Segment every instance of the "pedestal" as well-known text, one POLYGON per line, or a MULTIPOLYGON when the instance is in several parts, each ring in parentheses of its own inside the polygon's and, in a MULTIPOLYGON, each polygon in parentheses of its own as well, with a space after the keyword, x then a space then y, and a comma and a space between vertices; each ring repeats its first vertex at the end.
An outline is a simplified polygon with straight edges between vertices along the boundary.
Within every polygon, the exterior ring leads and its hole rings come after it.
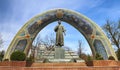
POLYGON ((64 59, 65 57, 65 50, 61 47, 56 47, 55 50, 55 59, 64 59))

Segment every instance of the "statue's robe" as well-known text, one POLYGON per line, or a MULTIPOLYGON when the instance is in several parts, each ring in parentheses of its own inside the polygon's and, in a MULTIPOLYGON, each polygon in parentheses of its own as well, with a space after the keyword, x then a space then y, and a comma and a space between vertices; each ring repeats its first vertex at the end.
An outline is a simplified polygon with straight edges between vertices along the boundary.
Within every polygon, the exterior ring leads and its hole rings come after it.
POLYGON ((56 33, 56 46, 61 46, 59 47, 64 46, 64 41, 63 32, 65 32, 65 31, 64 27, 60 24, 61 25, 56 26, 54 30, 56 33))

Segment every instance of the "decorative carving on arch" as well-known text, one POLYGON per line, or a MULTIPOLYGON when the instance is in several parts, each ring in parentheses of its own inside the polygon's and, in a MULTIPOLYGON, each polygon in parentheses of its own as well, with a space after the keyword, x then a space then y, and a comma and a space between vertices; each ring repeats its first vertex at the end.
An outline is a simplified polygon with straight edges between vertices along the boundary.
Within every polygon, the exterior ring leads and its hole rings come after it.
POLYGON ((15 51, 19 50, 20 51, 24 51, 25 48, 27 44, 27 40, 25 39, 18 41, 17 45, 16 46, 15 51))
POLYGON ((103 58, 106 59, 108 58, 107 55, 106 51, 104 47, 104 46, 100 40, 94 40, 94 43, 93 44, 97 53, 100 53, 98 54, 102 55, 103 58))

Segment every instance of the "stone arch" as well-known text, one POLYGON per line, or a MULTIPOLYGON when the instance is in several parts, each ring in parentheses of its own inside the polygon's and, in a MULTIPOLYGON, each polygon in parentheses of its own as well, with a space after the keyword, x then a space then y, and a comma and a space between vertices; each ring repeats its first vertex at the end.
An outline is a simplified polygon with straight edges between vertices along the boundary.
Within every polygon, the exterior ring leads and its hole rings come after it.
POLYGON ((95 56, 96 52, 97 53, 101 54, 104 58, 104 59, 108 59, 109 56, 113 56, 117 61, 117 58, 113 49, 108 39, 105 35, 100 27, 95 23, 83 15, 77 12, 65 9, 53 9, 38 15, 33 18, 26 23, 19 31, 14 38, 9 46, 7 51, 4 57, 4 59, 9 59, 12 52, 19 48, 26 54, 28 54, 28 52, 32 44, 32 43, 36 36, 39 32, 41 30, 47 25, 52 22, 54 21, 61 20, 68 23, 74 27, 80 32, 81 32, 88 42, 92 51, 93 55, 95 56))

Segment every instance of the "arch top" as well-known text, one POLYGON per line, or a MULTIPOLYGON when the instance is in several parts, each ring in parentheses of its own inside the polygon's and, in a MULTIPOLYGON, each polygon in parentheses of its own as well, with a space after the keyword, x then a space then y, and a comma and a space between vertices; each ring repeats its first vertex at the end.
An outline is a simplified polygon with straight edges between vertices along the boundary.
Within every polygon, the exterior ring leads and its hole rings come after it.
POLYGON ((36 36, 39 32, 41 30, 46 26, 52 22, 59 20, 61 20, 65 22, 66 22, 74 27, 80 32, 81 32, 88 42, 92 51, 93 55, 95 56, 96 52, 97 53, 101 54, 104 58, 104 59, 108 59, 109 56, 114 56, 117 61, 117 58, 114 52, 108 39, 102 31, 102 29, 95 23, 85 16, 81 14, 78 12, 76 12, 72 10, 64 9, 60 8, 58 9, 53 9, 45 12, 36 16, 31 19, 21 28, 12 41, 4 57, 4 59, 9 59, 12 52, 16 50, 24 51, 24 53, 28 54, 28 52, 30 48, 31 45, 32 47, 32 43, 36 36))
POLYGON ((54 21, 61 20, 70 24, 76 28, 83 34, 85 33, 87 35, 88 34, 92 34, 93 30, 93 27, 96 27, 94 26, 93 25, 94 22, 93 22, 89 19, 83 15, 77 12, 71 10, 65 9, 54 9, 50 10, 41 14, 40 14, 36 16, 26 23, 24 27, 22 29, 28 28, 27 29, 30 35, 31 34, 37 33, 48 24, 54 21), (38 31, 37 30, 36 32, 37 28, 39 28, 38 31), (35 28, 33 27, 38 26, 35 28), (80 30, 78 29, 81 28, 80 30))

